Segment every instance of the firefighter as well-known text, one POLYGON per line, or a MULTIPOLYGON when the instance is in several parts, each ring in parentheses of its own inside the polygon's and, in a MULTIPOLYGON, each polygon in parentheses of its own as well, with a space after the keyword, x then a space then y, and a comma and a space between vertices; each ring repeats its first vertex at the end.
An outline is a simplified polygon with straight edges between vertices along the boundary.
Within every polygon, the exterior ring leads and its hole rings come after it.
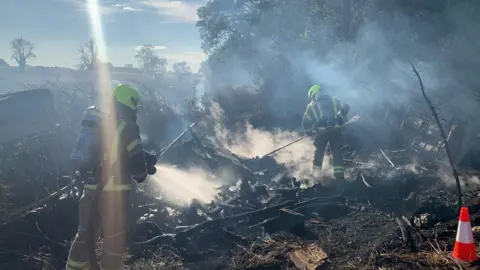
POLYGON ((333 169, 334 177, 338 180, 344 180, 344 172, 343 159, 341 151, 342 143, 342 138, 341 129, 345 122, 345 118, 349 110, 349 106, 335 97, 322 93, 320 85, 313 85, 308 92, 308 97, 310 101, 305 111, 302 122, 303 127, 308 135, 314 137, 315 154, 314 152, 313 169, 315 173, 321 170, 325 150, 328 142, 330 144, 330 148, 333 159, 333 169))
MULTIPOLYGON (((71 247, 66 265, 67 270, 88 269, 91 255, 89 241, 90 235, 94 242, 101 234, 103 239, 103 247, 101 255, 100 268, 104 270, 112 270, 123 269, 123 255, 126 247, 131 207, 132 179, 139 183, 143 182, 148 174, 155 174, 156 157, 144 151, 141 144, 139 127, 136 123, 139 94, 135 89, 128 85, 119 85, 113 89, 114 106, 116 113, 116 118, 106 118, 106 121, 115 121, 116 130, 110 139, 101 140, 105 155, 94 171, 100 172, 93 177, 93 182, 84 182, 84 193, 79 202, 79 224, 77 233, 71 247), (107 166, 116 169, 106 170, 107 166)), ((94 141, 79 137, 78 141, 94 141)), ((84 132, 84 134, 96 134, 93 132, 84 132)), ((83 145, 87 150, 93 147, 83 145)), ((89 127, 98 125, 88 124, 89 127)))

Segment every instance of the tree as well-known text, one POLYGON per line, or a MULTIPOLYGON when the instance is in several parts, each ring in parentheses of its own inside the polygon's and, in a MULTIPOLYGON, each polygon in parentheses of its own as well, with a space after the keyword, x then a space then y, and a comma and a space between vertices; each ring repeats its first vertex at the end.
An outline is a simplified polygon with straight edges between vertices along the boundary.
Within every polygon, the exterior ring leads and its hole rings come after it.
POLYGON ((98 61, 98 48, 94 40, 90 39, 89 41, 79 46, 80 60, 79 69, 84 70, 93 70, 95 67, 98 61))
POLYGON ((173 64, 173 71, 178 74, 188 74, 192 72, 190 67, 188 65, 186 61, 181 61, 183 62, 177 62, 173 64))
MULTIPOLYGON (((386 122, 382 119, 373 119, 384 104, 397 104, 392 101, 400 99, 399 103, 408 107, 410 101, 418 99, 417 95, 409 92, 410 78, 397 78, 394 83, 391 79, 392 74, 400 74, 409 67, 404 63, 406 58, 423 63, 439 78, 436 91, 445 118, 453 117, 474 123, 472 116, 477 114, 471 110, 478 108, 478 104, 465 104, 476 101, 459 98, 454 101, 448 97, 462 95, 469 96, 480 87, 480 81, 476 75, 480 66, 480 58, 475 52, 479 43, 474 37, 480 22, 478 15, 480 1, 457 1, 347 0, 330 1, 322 0, 294 1, 266 0, 209 1, 198 10, 197 26, 200 32, 203 51, 208 54, 208 73, 205 66, 200 70, 208 79, 210 87, 206 90, 211 97, 217 92, 223 93, 226 84, 234 84, 239 80, 248 83, 249 77, 265 100, 267 115, 264 127, 294 128, 296 115, 303 113, 306 100, 305 90, 312 84, 325 85, 329 90, 346 99, 356 95, 361 96, 365 93, 376 93, 367 101, 355 99, 355 107, 364 114, 372 116, 372 122, 386 122), (329 76, 330 72, 341 76, 329 76), (283 113, 278 113, 277 108, 281 108, 283 113), (238 76, 247 72, 248 76, 238 76)), ((242 102, 226 104, 226 106, 243 106, 242 102)), ((397 130, 393 128, 387 133, 395 134, 397 130)), ((479 100, 480 90, 473 95, 479 100)))
POLYGON ((12 59, 13 59, 18 63, 20 70, 24 70, 26 66, 27 60, 36 58, 36 56, 33 52, 34 49, 34 45, 30 42, 22 38, 16 38, 11 42, 12 54, 12 59))
POLYGON ((167 60, 164 58, 158 56, 155 49, 154 45, 142 45, 136 53, 135 57, 139 63, 141 69, 147 74, 153 78, 157 73, 162 73, 162 74, 166 72, 167 60))

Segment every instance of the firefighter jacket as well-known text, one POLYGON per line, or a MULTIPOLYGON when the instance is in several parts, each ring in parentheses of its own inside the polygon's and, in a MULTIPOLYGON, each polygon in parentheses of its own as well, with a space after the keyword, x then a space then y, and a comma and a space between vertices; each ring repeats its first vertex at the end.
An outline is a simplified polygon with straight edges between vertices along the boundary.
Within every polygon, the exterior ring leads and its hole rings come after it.
MULTIPOLYGON (((105 191, 125 191, 131 189, 130 180, 132 175, 146 175, 147 170, 146 165, 145 152, 142 146, 140 136, 140 131, 138 126, 134 121, 122 119, 119 119, 115 132, 110 140, 106 141, 106 155, 101 167, 109 166, 110 170, 100 170, 102 175, 101 177, 108 177, 108 181, 104 188, 105 191), (105 175, 106 172, 108 176, 105 175)), ((87 189, 96 189, 96 184, 90 184, 83 186, 87 189)), ((141 183, 145 178, 135 180, 141 183)))
POLYGON ((320 127, 340 127, 344 124, 343 119, 349 111, 343 109, 349 106, 345 104, 339 99, 328 95, 321 94, 317 94, 310 102, 307 106, 302 121, 302 125, 305 130, 311 130, 320 127))

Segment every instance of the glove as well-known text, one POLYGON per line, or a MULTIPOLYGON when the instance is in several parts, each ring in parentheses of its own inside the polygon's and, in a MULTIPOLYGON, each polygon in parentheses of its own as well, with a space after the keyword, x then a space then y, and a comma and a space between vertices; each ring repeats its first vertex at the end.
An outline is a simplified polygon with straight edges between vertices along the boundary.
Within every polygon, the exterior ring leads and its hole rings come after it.
POLYGON ((147 167, 147 172, 149 175, 153 175, 155 174, 157 170, 155 166, 150 166, 152 167, 147 167))
POLYGON ((141 183, 145 181, 147 174, 148 173, 143 173, 141 174, 135 174, 134 173, 133 178, 137 183, 141 183))
POLYGON ((146 165, 147 169, 147 173, 150 175, 154 175, 156 172, 156 170, 155 165, 156 165, 158 160, 156 156, 156 155, 146 152, 145 153, 146 165))
POLYGON ((146 152, 145 153, 145 157, 147 168, 152 167, 154 167, 156 164, 158 160, 156 156, 153 154, 146 152))
POLYGON ((348 104, 344 104, 341 109, 340 112, 341 116, 345 117, 345 115, 346 117, 348 113, 350 108, 348 104))

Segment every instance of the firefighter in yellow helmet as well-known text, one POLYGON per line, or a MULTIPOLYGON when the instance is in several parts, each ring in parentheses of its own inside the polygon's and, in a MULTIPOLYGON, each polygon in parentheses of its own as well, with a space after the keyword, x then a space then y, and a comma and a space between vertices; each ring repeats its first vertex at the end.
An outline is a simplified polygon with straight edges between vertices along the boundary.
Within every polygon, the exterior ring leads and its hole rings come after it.
MULTIPOLYGON (((112 137, 102 141, 105 157, 95 160, 101 160, 96 168, 82 168, 96 172, 93 176, 84 181, 84 193, 79 202, 79 224, 77 233, 71 247, 66 265, 67 270, 87 269, 90 265, 93 269, 92 263, 96 264, 96 255, 92 260, 93 244, 100 235, 104 238, 100 264, 100 270, 112 270, 123 269, 123 256, 126 246, 126 241, 131 208, 132 179, 140 183, 146 179, 147 174, 155 174, 156 157, 147 153, 143 149, 141 144, 139 127, 136 123, 139 94, 134 88, 128 85, 118 85, 113 91, 114 105, 117 117, 111 118, 105 117, 106 121, 116 121, 116 129, 112 137), (116 167, 107 176, 105 166, 116 167)), ((87 127, 96 126, 94 122, 87 122, 87 127)), ((83 142, 96 141, 83 138, 83 142)), ((88 150, 93 147, 87 146, 88 150)))
POLYGON ((333 169, 334 177, 338 180, 344 180, 344 174, 343 157, 341 152, 342 140, 341 128, 342 128, 349 110, 349 106, 337 98, 321 93, 321 87, 318 85, 313 85, 308 92, 308 98, 311 100, 306 109, 303 117, 302 124, 307 134, 313 136, 314 140, 314 145, 316 149, 314 154, 313 167, 315 172, 321 169, 325 150, 328 142, 330 144, 330 148, 333 160, 333 169))

